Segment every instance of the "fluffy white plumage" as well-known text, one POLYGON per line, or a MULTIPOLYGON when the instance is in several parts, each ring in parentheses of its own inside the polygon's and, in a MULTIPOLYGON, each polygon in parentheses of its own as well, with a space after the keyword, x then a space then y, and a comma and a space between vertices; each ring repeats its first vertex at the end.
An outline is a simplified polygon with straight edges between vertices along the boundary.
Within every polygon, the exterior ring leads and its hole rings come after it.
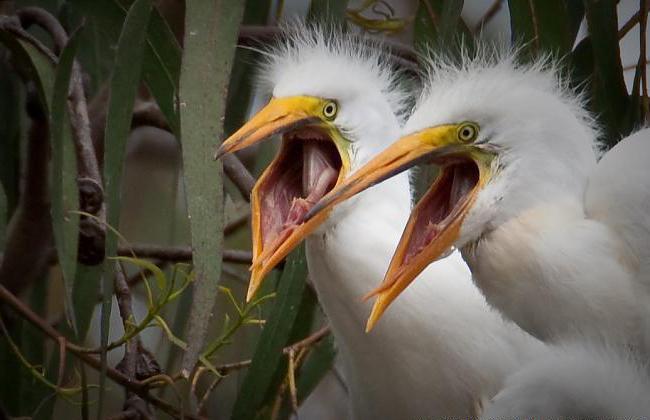
POLYGON ((616 348, 604 346, 600 343, 591 343, 587 340, 567 343, 549 348, 547 352, 509 377, 503 388, 486 407, 482 419, 521 419, 525 418, 546 419, 575 418, 590 419, 603 418, 646 418, 650 412, 650 401, 647 396, 650 389, 650 379, 647 373, 647 366, 628 353, 616 348))
MULTIPOLYGON (((646 378, 633 375, 635 364, 617 353, 600 352, 578 344, 559 348, 546 346, 525 333, 491 309, 472 282, 467 268, 457 253, 429 266, 369 335, 363 332, 370 307, 358 299, 377 285, 385 272, 410 210, 409 176, 402 173, 336 208, 327 222, 306 241, 310 275, 332 327, 343 358, 354 418, 476 418, 478 404, 498 395, 485 413, 487 418, 536 414, 581 415, 570 402, 578 401, 593 409, 588 401, 600 402, 603 392, 624 393, 614 397, 616 404, 628 401, 636 407, 646 407, 638 399, 649 389, 646 378), (608 380, 612 387, 597 386, 608 380)), ((288 43, 269 53, 263 76, 274 96, 313 95, 337 100, 341 109, 335 123, 351 142, 352 170, 358 168, 398 136, 405 95, 381 57, 360 40, 300 26, 288 43)), ((617 411, 621 405, 609 405, 615 414, 638 412, 631 410, 617 411)))
MULTIPOLYGON (((505 376, 542 348, 538 342, 489 308, 480 293, 472 283, 469 271, 458 253, 430 266, 424 274, 424 279, 405 292, 396 306, 370 334, 363 330, 371 307, 360 302, 360 297, 375 287, 382 278, 409 214, 411 202, 408 175, 402 174, 334 209, 328 222, 307 239, 307 252, 310 275, 332 327, 346 368, 345 374, 352 402, 353 417, 362 419, 379 418, 403 418, 476 417, 475 406, 484 398, 488 398, 498 392, 505 376)), ((297 95, 317 95, 338 100, 339 110, 335 123, 352 143, 352 169, 357 168, 390 143, 400 133, 399 115, 404 97, 395 82, 395 78, 373 48, 363 48, 357 37, 347 38, 301 28, 288 45, 279 49, 279 56, 270 59, 270 73, 265 75, 274 96, 297 95)))
MULTIPOLYGON (((616 148, 606 155, 601 166, 596 164, 596 155, 598 132, 579 95, 569 89, 550 62, 543 61, 530 65, 518 65, 512 54, 495 54, 488 50, 475 59, 466 58, 460 68, 437 59, 430 62, 429 83, 405 129, 407 133, 439 124, 473 121, 481 127, 477 147, 497 152, 493 170, 498 172, 481 192, 465 220, 457 244, 471 268, 476 282, 491 303, 526 330, 543 339, 557 340, 578 334, 628 344, 648 355, 649 297, 636 261, 644 254, 636 254, 629 249, 645 244, 644 253, 648 248, 648 168, 623 156, 618 160, 616 148), (600 218, 590 218, 584 195, 589 196, 600 218), (615 220, 627 217, 629 223, 623 227, 615 220), (624 231, 636 230, 627 243, 624 231), (617 199, 615 207, 601 204, 617 199), (589 176, 596 176, 588 192, 589 176), (641 184, 630 188, 630 179, 641 184)), ((643 145, 638 145, 636 153, 650 156, 650 140, 646 131, 643 145)))

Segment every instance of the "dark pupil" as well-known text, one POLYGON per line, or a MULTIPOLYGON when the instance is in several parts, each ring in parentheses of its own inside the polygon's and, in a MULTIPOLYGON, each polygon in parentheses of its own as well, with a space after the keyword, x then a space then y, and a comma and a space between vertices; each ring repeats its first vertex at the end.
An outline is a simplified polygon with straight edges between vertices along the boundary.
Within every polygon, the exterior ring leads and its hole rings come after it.
POLYGON ((328 105, 326 108, 326 113, 328 114, 332 114, 333 112, 333 107, 332 105, 328 105))
POLYGON ((471 130, 466 128, 466 129, 463 130, 463 135, 465 138, 469 138, 471 135, 471 130))

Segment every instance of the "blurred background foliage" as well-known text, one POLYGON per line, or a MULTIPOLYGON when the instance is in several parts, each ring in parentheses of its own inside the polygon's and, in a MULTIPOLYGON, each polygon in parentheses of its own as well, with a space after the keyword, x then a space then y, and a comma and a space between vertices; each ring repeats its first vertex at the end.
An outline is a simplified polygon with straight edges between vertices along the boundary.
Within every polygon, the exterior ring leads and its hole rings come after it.
MULTIPOLYGON (((338 419, 347 416, 345 383, 336 356, 336 346, 309 282, 303 251, 297 249, 271 277, 255 302, 244 304, 250 244, 248 193, 255 178, 271 160, 277 146, 270 142, 219 163, 211 160, 214 147, 268 99, 254 85, 256 47, 275 40, 280 22, 294 16, 314 22, 336 22, 353 30, 386 39, 392 50, 391 60, 417 78, 417 52, 430 48, 457 56, 461 46, 471 51, 478 36, 521 44, 524 60, 550 53, 560 58, 572 85, 584 89, 611 145, 645 121, 648 111, 646 60, 646 0, 543 0, 410 0, 252 0, 244 1, 175 0, 0 0, 0 387, 0 418, 31 417, 40 419, 77 418, 288 418, 297 411, 307 419, 338 419)), ((435 168, 421 168, 416 189, 435 176, 435 168)))

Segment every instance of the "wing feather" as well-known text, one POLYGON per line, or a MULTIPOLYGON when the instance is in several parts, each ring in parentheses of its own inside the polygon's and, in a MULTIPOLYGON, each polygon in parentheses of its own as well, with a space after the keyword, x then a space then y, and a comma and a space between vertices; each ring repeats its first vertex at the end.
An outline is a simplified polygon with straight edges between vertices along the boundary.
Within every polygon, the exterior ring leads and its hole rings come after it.
POLYGON ((639 264, 639 280, 650 286, 650 129, 643 129, 622 140, 601 159, 589 180, 585 200, 586 211, 588 216, 605 223, 618 233, 627 245, 634 256, 635 262, 639 264))

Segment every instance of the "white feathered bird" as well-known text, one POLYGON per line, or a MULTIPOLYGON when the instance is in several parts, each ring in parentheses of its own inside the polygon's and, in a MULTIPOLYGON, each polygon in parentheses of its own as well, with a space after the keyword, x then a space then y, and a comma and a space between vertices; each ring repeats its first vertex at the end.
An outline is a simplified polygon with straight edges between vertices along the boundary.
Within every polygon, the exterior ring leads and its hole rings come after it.
POLYGON ((405 125, 405 135, 321 200, 306 217, 328 210, 332 205, 419 162, 433 162, 442 166, 441 174, 413 211, 382 286, 369 324, 373 324, 397 295, 425 268, 451 246, 458 247, 472 270, 474 280, 490 302, 527 331, 544 340, 556 341, 578 336, 631 346, 645 356, 649 355, 650 287, 650 131, 643 130, 617 144, 597 165, 595 150, 599 133, 580 96, 567 87, 549 61, 520 66, 511 54, 495 54, 486 49, 474 59, 465 58, 459 66, 440 60, 430 60, 428 83, 413 113, 405 125))
POLYGON ((254 294, 264 275, 305 237, 310 277, 333 330, 344 363, 353 417, 361 419, 477 418, 480 403, 495 395, 501 388, 506 376, 544 350, 544 346, 491 309, 472 282, 469 271, 457 251, 442 261, 432 264, 421 276, 426 278, 404 293, 403 304, 387 315, 382 324, 366 335, 363 327, 370 308, 359 300, 381 280, 410 211, 410 188, 407 174, 401 174, 330 212, 323 212, 303 225, 302 217, 321 196, 398 137, 404 96, 396 83, 396 78, 378 52, 382 47, 351 37, 300 28, 281 47, 269 53, 262 75, 273 94, 271 101, 239 130, 223 143, 218 154, 235 151, 279 133, 283 139, 279 153, 258 181, 252 194, 254 259, 249 298, 254 294))

